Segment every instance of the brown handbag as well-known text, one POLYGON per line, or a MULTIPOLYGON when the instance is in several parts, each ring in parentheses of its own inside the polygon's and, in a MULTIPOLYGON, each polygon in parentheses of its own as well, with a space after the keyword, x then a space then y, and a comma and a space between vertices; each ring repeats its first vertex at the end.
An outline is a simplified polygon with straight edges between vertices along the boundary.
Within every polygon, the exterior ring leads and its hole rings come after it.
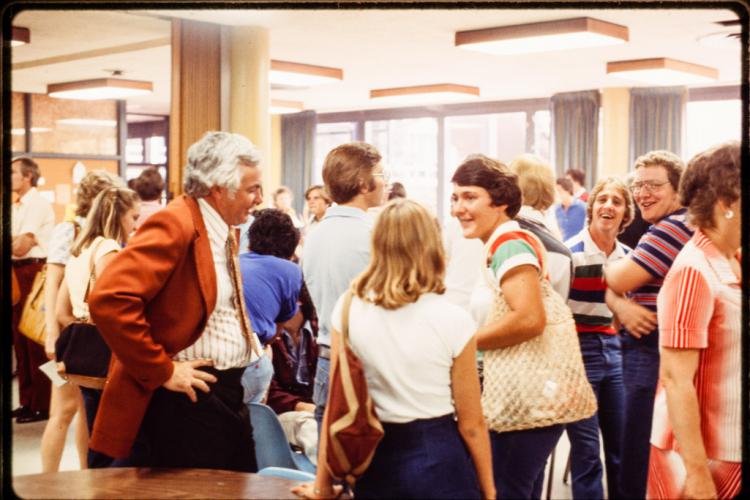
POLYGON ((352 485, 364 473, 371 462, 377 447, 384 434, 383 427, 377 416, 372 400, 369 395, 364 369, 358 357, 351 350, 348 340, 349 314, 352 298, 351 289, 345 296, 342 314, 342 329, 339 348, 331 360, 331 372, 326 410, 328 428, 324 430, 327 434, 326 466, 334 478, 352 485))

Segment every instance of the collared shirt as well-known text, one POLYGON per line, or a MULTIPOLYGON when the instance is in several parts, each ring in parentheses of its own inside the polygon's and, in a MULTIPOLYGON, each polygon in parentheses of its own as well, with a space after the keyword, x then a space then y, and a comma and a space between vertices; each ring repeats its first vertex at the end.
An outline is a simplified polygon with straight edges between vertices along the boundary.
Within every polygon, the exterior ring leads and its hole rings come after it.
POLYGON ((557 238, 562 242, 562 234, 558 226, 554 211, 550 210, 544 211, 539 210, 527 205, 522 205, 517 215, 537 222, 543 225, 557 238))
MULTIPOLYGON (((230 228, 215 209, 203 198, 198 198, 199 208, 207 229, 211 251, 215 267, 217 286, 217 299, 215 307, 208 319, 203 333, 194 344, 176 354, 173 358, 178 361, 185 361, 199 359, 210 359, 214 361, 214 367, 220 370, 245 366, 258 358, 243 334, 239 317, 233 301, 234 290, 229 272, 226 250, 226 244, 230 228)), ((256 335, 254 341, 261 345, 256 335)))
POLYGON ((606 283, 603 276, 603 270, 606 265, 622 258, 631 250, 616 239, 614 249, 609 256, 597 246, 591 237, 589 229, 585 228, 566 242, 566 246, 570 249, 574 268, 574 277, 569 294, 568 305, 572 311, 578 332, 616 334, 613 324, 613 314, 607 306, 605 301, 606 283))
MULTIPOLYGON (((742 459, 741 419, 742 387, 741 346, 742 342, 741 281, 733 272, 729 261, 699 229, 676 258, 658 295, 658 320, 661 332, 660 345, 674 349, 692 349, 700 351, 694 382, 700 415, 700 430, 708 459, 738 462, 742 459)), ((657 392, 654 409, 651 443, 662 449, 676 449, 677 445, 670 423, 665 389, 660 385, 657 392)))
POLYGON ((48 251, 47 264, 53 264, 66 265, 71 255, 71 251, 76 235, 76 223, 78 226, 78 233, 85 226, 86 219, 77 215, 74 221, 66 221, 59 224, 54 227, 50 240, 48 251))
POLYGON ((304 246, 302 263, 305 280, 319 318, 319 332, 318 343, 326 346, 330 345, 331 314, 338 298, 350 285, 353 279, 364 270, 370 260, 370 242, 372 226, 371 220, 365 211, 353 207, 337 205, 328 208, 324 217, 315 230, 310 233, 304 246))
POLYGON ((563 240, 567 240, 575 236, 585 227, 586 215, 586 204, 575 198, 566 209, 561 203, 554 206, 554 211, 559 228, 562 232, 563 240))
POLYGON ((13 204, 11 216, 13 237, 29 233, 35 236, 37 243, 25 254, 21 256, 12 255, 12 259, 41 258, 47 257, 47 250, 54 225, 55 217, 52 205, 38 192, 36 188, 32 186, 17 202, 13 204))

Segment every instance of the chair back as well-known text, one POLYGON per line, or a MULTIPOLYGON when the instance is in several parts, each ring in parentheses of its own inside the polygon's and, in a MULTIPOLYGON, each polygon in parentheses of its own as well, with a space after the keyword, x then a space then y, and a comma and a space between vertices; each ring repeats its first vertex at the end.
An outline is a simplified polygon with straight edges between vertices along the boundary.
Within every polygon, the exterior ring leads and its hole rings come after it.
POLYGON ((280 422, 274 411, 266 405, 258 403, 250 403, 248 404, 253 433, 257 465, 259 470, 269 467, 278 467, 288 469, 300 470, 315 473, 315 467, 303 454, 294 452, 291 448, 280 422))

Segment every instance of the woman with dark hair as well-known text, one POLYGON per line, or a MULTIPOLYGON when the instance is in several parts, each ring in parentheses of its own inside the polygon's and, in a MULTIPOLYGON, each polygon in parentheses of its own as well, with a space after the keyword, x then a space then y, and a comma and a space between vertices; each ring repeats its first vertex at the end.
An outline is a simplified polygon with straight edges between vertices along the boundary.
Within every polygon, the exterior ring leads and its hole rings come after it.
POLYGON ((647 492, 647 498, 733 498, 741 492, 742 458, 742 314, 740 246, 741 242, 740 142, 729 142, 715 147, 697 155, 690 161, 681 181, 679 192, 681 204, 687 207, 688 219, 697 230, 675 259, 658 294, 657 316, 660 330, 661 366, 654 410, 647 492))
POLYGON ((128 183, 131 188, 138 194, 141 199, 141 213, 136 226, 136 230, 153 213, 163 208, 161 201, 162 193, 164 189, 164 180, 156 168, 150 167, 143 170, 139 176, 128 183))
MULTIPOLYGON (((542 244, 530 233, 521 233, 521 228, 514 218, 521 208, 522 196, 516 175, 500 162, 481 155, 467 157, 452 176, 451 214, 459 220, 465 238, 479 238, 485 245, 485 265, 487 278, 492 280, 494 289, 499 288, 510 309, 500 317, 480 313, 474 315, 489 318, 477 331, 477 347, 485 352, 483 406, 490 430, 494 476, 499 496, 503 498, 540 498, 544 467, 563 430, 562 424, 511 431, 496 431, 503 427, 494 423, 497 409, 493 399, 493 392, 504 390, 505 382, 497 379, 488 362, 493 350, 505 349, 531 340, 543 333, 546 323, 541 284, 542 257, 537 252, 544 252, 542 244), (536 244, 531 244, 520 235, 528 235, 536 244)), ((491 305, 483 295, 479 298, 475 293, 471 302, 472 309, 489 309, 491 305)), ((500 400, 513 398, 508 395, 503 395, 500 400)))
POLYGON ((290 261, 301 236, 289 216, 277 209, 264 209, 255 212, 253 221, 249 229, 249 252, 240 255, 240 271, 242 275, 244 301, 247 308, 252 326, 265 350, 266 354, 248 366, 243 375, 242 382, 245 391, 244 398, 245 403, 264 401, 273 373, 273 367, 270 356, 271 349, 269 344, 277 334, 278 325, 291 319, 297 311, 297 302, 302 284, 302 272, 298 265, 290 261))

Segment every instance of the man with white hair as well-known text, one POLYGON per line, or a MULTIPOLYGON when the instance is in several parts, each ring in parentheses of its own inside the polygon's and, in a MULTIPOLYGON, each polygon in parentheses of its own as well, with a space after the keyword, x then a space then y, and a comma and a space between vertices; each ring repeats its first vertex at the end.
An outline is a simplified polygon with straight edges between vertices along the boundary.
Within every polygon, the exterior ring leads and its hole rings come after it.
POLYGON ((254 472, 257 468, 248 411, 242 400, 241 376, 246 366, 261 355, 260 345, 243 306, 233 227, 246 221, 250 210, 262 202, 261 173, 258 150, 242 135, 210 131, 189 148, 183 195, 147 219, 125 249, 116 255, 96 283, 89 297, 90 315, 111 348, 113 360, 97 414, 90 446, 95 450, 124 461, 119 464, 156 467, 200 467, 254 472))

